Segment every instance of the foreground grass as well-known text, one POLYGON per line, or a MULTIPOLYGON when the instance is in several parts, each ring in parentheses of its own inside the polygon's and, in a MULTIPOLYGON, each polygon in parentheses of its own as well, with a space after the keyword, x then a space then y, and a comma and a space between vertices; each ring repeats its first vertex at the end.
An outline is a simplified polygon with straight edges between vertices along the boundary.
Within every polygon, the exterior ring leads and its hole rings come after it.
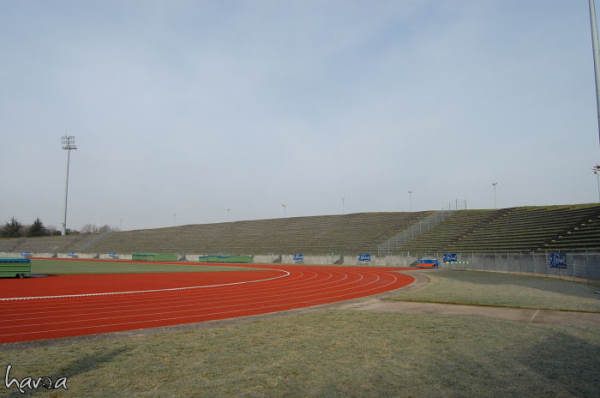
POLYGON ((112 262, 82 261, 45 260, 31 259, 32 269, 32 273, 37 274, 79 274, 102 273, 137 273, 160 272, 195 272, 252 270, 252 268, 247 268, 232 266, 209 266, 177 264, 132 263, 112 262))
MULTIPOLYGON (((374 313, 345 311, 321 311, 309 313, 283 316, 215 327, 122 337, 68 340, 53 344, 0 346, 0 372, 3 380, 7 364, 14 366, 10 377, 41 376, 68 377, 68 391, 40 391, 34 395, 70 397, 137 397, 195 396, 225 397, 240 396, 258 397, 291 396, 334 397, 338 396, 361 397, 397 396, 402 397, 511 397, 548 397, 597 396, 600 386, 600 336, 593 327, 540 325, 469 317, 451 317, 429 314, 374 313)), ((8 391, 0 382, 0 392, 13 397, 23 396, 14 389, 8 391)))
POLYGON ((389 300, 484 305, 546 309, 600 312, 600 294, 595 293, 600 287, 580 283, 550 278, 521 275, 476 271, 460 271, 443 270, 424 274, 430 279, 430 283, 419 289, 403 292, 387 298, 389 300))

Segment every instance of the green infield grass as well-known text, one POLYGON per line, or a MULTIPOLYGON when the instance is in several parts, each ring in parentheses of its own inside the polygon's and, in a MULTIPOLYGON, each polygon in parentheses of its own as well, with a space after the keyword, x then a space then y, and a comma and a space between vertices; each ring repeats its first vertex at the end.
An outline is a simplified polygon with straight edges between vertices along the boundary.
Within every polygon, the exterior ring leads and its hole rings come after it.
POLYGON ((543 309, 600 312, 600 287, 593 285, 551 278, 512 274, 478 271, 465 271, 442 270, 423 273, 431 281, 421 288, 398 293, 385 299, 390 300, 498 306, 543 309))
MULTIPOLYGON (((11 378, 51 376, 54 380, 67 376, 68 390, 46 391, 42 388, 34 396, 75 397, 390 397, 596 397, 600 387, 600 335, 594 326, 534 324, 472 317, 429 314, 374 313, 345 310, 327 310, 257 319, 210 327, 134 333, 86 338, 60 340, 50 343, 5 344, 0 346, 0 372, 4 381, 7 364, 12 365, 11 378)), ((13 387, 9 391, 1 382, 0 393, 10 397, 24 396, 13 387)))
POLYGON ((246 268, 234 266, 213 266, 186 264, 185 263, 177 264, 140 263, 126 262, 109 262, 78 260, 49 260, 31 259, 32 274, 79 274, 102 273, 139 273, 162 272, 193 272, 255 270, 257 268, 246 268))

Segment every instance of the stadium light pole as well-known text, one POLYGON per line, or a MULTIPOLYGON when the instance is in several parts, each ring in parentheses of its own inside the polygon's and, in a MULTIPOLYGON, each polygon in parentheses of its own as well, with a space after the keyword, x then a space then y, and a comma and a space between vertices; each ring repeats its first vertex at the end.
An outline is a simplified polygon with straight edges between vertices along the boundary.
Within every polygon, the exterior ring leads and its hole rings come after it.
POLYGON ((61 136, 62 145, 62 149, 67 151, 66 179, 65 194, 64 214, 63 223, 63 235, 66 235, 67 231, 67 226, 66 222, 67 218, 68 188, 69 178, 70 158, 70 154, 71 150, 75 150, 78 148, 75 144, 75 136, 61 136))
POLYGON ((496 187, 498 183, 497 182, 493 182, 495 183, 492 183, 494 194, 494 209, 498 208, 497 207, 496 200, 496 187))
POLYGON ((593 173, 596 175, 597 182, 598 196, 598 201, 600 204, 600 164, 596 165, 592 168, 593 173))
POLYGON ((408 191, 409 199, 409 212, 412 212, 412 192, 414 192, 410 190, 408 191))
POLYGON ((341 200, 342 204, 342 214, 345 214, 345 198, 342 196, 341 200))
POLYGON ((598 33, 596 19, 595 4, 595 0, 589 0, 590 25, 591 31, 592 42, 593 52, 594 68, 595 76, 596 100, 597 110, 598 126, 598 135, 600 141, 600 52, 598 40, 598 33))

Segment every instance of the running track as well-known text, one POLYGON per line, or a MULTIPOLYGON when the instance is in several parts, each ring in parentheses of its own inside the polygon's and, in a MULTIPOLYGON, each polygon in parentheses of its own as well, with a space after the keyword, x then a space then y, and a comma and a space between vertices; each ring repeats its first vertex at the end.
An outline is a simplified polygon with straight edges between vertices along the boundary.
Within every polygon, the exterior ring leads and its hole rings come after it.
POLYGON ((402 268, 254 265, 263 270, 221 272, 67 275, 18 280, 14 279, 0 279, 0 343, 28 341, 156 327, 223 319, 281 311, 329 303, 380 293, 406 286, 415 280, 410 276, 393 272, 402 268))

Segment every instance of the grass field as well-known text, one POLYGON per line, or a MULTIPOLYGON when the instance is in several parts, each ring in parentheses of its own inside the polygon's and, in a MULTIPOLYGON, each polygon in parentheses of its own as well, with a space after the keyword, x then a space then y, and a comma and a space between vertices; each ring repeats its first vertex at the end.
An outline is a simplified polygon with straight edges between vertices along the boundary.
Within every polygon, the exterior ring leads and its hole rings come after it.
POLYGON ((193 272, 251 270, 256 268, 246 268, 235 266, 212 266, 176 264, 140 263, 85 261, 45 260, 31 259, 32 269, 32 273, 37 274, 78 274, 101 273, 137 273, 160 272, 193 272))
MULTIPOLYGON (((596 396, 600 383, 600 336, 595 328, 580 326, 555 326, 492 320, 481 318, 358 312, 338 310, 289 315, 213 327, 129 336, 82 339, 51 344, 6 345, 0 348, 0 370, 4 376, 7 363, 13 366, 11 377, 39 376, 68 377, 68 391, 53 392, 54 396, 119 397, 209 396, 214 397, 249 396, 381 397, 386 396, 411 397, 549 397, 596 396)), ((23 396, 14 389, 8 396, 23 396)), ((46 391, 38 396, 50 396, 46 391)))
POLYGON ((430 283, 419 289, 402 292, 386 298, 389 300, 484 305, 542 309, 565 310, 600 312, 600 294, 595 293, 600 287, 586 284, 550 278, 521 275, 474 271, 457 271, 441 270, 422 274, 430 278, 430 283))

